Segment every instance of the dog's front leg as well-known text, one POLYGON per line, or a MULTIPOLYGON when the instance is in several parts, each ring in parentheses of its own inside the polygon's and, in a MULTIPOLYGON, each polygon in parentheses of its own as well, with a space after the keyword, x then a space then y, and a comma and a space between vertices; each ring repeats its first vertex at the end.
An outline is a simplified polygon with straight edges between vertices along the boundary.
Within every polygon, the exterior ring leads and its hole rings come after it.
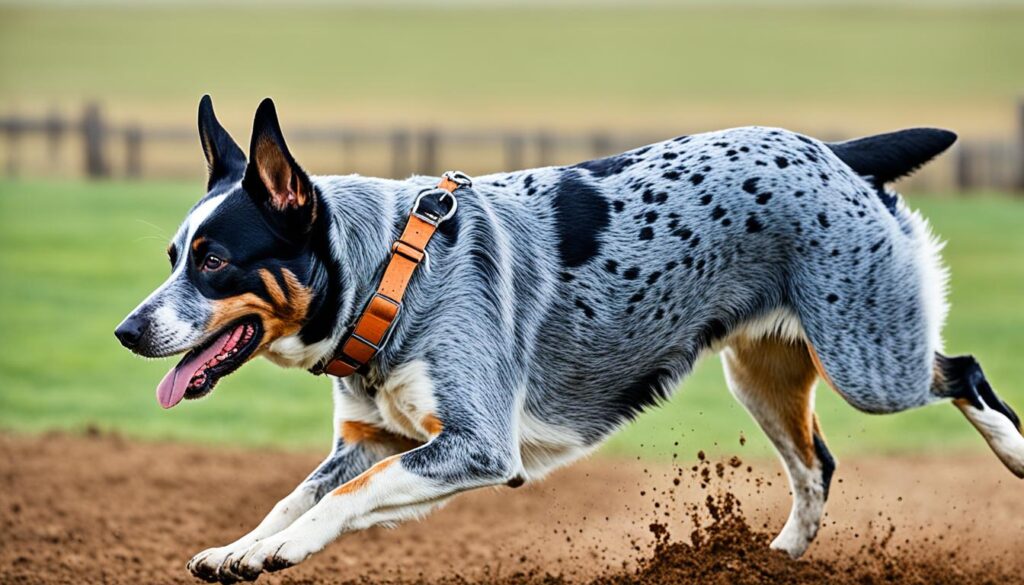
POLYGON ((423 515, 457 493, 474 488, 504 484, 511 480, 519 466, 510 444, 503 444, 502 433, 490 434, 486 437, 446 430, 425 445, 403 454, 383 459, 365 472, 334 490, 286 529, 253 545, 232 567, 231 572, 247 579, 255 579, 264 571, 275 571, 297 564, 324 547, 343 533, 377 524, 392 524, 423 515))
POLYGON ((239 577, 230 572, 231 561, 249 549, 253 544, 286 528, 318 502, 328 492, 366 470, 382 458, 380 445, 346 444, 339 439, 334 450, 313 472, 287 496, 277 503, 271 511, 256 528, 231 544, 202 551, 189 561, 187 568, 194 576, 207 581, 228 583, 238 581, 239 577))

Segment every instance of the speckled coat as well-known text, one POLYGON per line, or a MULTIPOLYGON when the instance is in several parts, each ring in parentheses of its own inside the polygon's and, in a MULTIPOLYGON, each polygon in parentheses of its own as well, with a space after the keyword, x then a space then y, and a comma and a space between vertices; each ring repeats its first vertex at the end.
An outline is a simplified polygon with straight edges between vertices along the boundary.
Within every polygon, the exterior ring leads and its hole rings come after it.
MULTIPOLYGON (((636 414, 668 397, 701 355, 721 350, 730 389, 772 440, 787 469, 795 499, 790 517, 772 546, 798 557, 817 533, 834 463, 813 411, 813 386, 819 375, 855 408, 888 414, 951 397, 1012 472, 1024 476, 1024 441, 1016 414, 996 396, 973 357, 950 358, 941 353, 946 279, 930 229, 886 185, 948 148, 956 136, 943 130, 915 129, 833 145, 780 129, 752 127, 685 136, 582 164, 482 176, 457 193, 458 210, 429 243, 427 264, 413 279, 391 340, 365 374, 334 380, 335 436, 330 456, 252 531, 232 544, 204 550, 188 564, 198 578, 231 582, 299 563, 344 532, 421 516, 463 490, 498 485, 516 487, 588 452, 636 414)), ((196 238, 225 239, 223 231, 269 229, 295 250, 246 262, 281 281, 284 269, 308 306, 283 333, 260 339, 259 353, 284 366, 311 368, 330 359, 358 311, 370 297, 418 193, 438 182, 429 176, 397 181, 350 176, 307 177, 286 148, 272 103, 264 101, 257 113, 248 162, 203 101, 199 128, 211 170, 210 193, 187 217, 172 246, 196 250, 196 238)), ((142 354, 163 355, 205 342, 201 276, 181 269, 126 320, 155 339, 180 338, 173 350, 135 339, 130 347, 142 354)), ((223 286, 216 293, 239 306, 242 291, 223 286)), ((246 298, 270 302, 258 282, 246 298)))

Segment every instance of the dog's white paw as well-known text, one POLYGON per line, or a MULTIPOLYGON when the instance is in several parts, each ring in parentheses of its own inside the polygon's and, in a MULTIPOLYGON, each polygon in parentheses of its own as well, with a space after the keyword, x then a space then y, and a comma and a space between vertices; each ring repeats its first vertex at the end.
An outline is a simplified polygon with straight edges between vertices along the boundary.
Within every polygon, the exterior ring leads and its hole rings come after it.
POLYGON ((260 541, 251 546, 244 554, 230 559, 229 572, 240 579, 247 580, 255 580, 262 572, 275 572, 296 565, 304 560, 319 549, 313 546, 305 539, 291 537, 286 534, 282 533, 260 541))
POLYGON ((230 584, 245 580, 246 578, 232 571, 233 564, 252 548, 257 541, 249 538, 245 538, 225 546, 207 549, 197 554, 187 563, 186 567, 195 577, 211 583, 217 583, 230 584))
POLYGON ((185 566, 193 576, 208 582, 233 583, 241 579, 221 572, 221 568, 226 566, 228 560, 234 556, 239 556, 248 549, 249 545, 238 546, 236 543, 228 546, 210 548, 196 554, 185 566))
POLYGON ((813 542, 818 530, 818 521, 791 515, 785 526, 772 542, 770 548, 776 550, 780 550, 787 553, 793 560, 802 556, 813 542))

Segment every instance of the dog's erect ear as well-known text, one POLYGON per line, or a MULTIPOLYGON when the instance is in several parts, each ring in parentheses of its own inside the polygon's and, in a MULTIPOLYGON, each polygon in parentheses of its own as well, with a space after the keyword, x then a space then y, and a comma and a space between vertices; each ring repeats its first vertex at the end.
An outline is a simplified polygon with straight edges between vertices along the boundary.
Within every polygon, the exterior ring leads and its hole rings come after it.
POLYGON ((205 94, 199 103, 198 120, 199 135, 208 166, 208 190, 217 183, 224 180, 241 180, 246 164, 245 154, 219 122, 214 113, 211 96, 205 94))
POLYGON ((259 203, 274 211, 285 215, 292 227, 308 230, 315 216, 316 198, 312 184, 307 174, 296 162, 289 151, 283 137, 274 104, 268 97, 259 105, 255 116, 250 148, 250 156, 245 178, 246 189, 259 203))

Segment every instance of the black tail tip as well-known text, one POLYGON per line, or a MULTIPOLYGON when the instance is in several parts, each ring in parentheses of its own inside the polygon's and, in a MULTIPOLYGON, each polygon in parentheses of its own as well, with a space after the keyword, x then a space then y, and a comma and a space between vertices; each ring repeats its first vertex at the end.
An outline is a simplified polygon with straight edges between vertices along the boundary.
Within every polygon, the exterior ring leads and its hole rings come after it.
POLYGON ((939 128, 921 127, 861 138, 839 143, 826 144, 838 157, 860 175, 870 177, 879 185, 893 181, 909 174, 949 148, 958 138, 955 132, 939 128))
POLYGON ((954 132, 948 129, 929 127, 916 128, 908 129, 907 132, 919 132, 926 141, 931 143, 940 153, 946 150, 957 141, 958 135, 954 132))

